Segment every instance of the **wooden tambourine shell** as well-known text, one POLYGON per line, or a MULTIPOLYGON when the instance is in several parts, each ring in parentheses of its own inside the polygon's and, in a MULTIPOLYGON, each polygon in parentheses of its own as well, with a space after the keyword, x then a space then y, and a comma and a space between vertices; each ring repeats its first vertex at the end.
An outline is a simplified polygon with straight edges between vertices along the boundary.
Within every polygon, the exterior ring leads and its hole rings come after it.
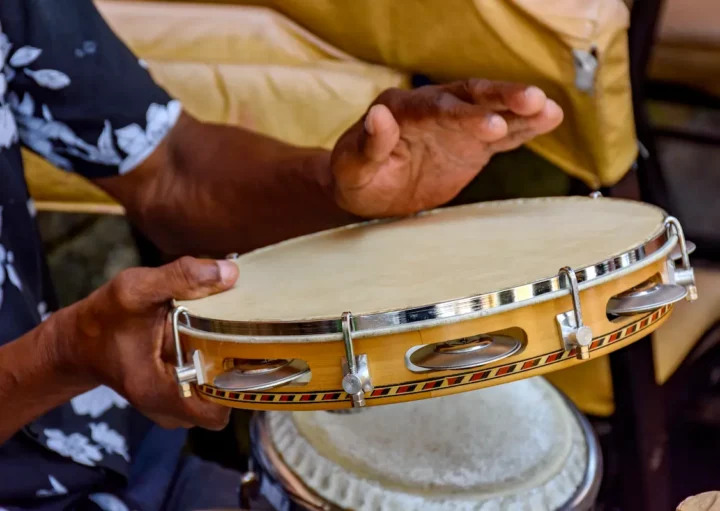
POLYGON ((231 407, 250 409, 302 410, 333 409, 380 405, 458 393, 560 370, 594 357, 604 356, 650 334, 666 320, 678 300, 697 298, 686 244, 679 222, 658 209, 642 203, 602 198, 556 198, 487 203, 442 209, 407 219, 366 223, 295 239, 236 258, 242 274, 235 289, 205 299, 175 303, 173 316, 178 354, 178 381, 185 396, 195 390, 206 399, 231 407), (344 363, 347 359, 357 361, 354 368, 344 363))

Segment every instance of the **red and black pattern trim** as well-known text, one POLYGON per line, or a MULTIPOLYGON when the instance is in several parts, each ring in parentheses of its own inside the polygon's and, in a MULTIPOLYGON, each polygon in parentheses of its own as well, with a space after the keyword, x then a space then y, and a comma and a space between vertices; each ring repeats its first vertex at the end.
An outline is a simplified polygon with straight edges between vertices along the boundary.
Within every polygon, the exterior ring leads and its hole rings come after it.
MULTIPOLYGON (((497 379, 560 362, 575 356, 575 349, 568 351, 557 351, 514 363, 476 370, 461 374, 386 386, 376 387, 366 399, 380 399, 396 395, 415 394, 446 388, 473 384, 479 381, 497 379)), ((201 393, 224 400, 254 403, 292 404, 315 403, 323 401, 346 401, 350 398, 344 391, 276 393, 250 392, 229 392, 207 385, 197 386, 201 393)), ((591 351, 600 350, 639 332, 661 319, 671 310, 672 305, 667 305, 652 314, 609 334, 594 339, 590 347, 591 351)))

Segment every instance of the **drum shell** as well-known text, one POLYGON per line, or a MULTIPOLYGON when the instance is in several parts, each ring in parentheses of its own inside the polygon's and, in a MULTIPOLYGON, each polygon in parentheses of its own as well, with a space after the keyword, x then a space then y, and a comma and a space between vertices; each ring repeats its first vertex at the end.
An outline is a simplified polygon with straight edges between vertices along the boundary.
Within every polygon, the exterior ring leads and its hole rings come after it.
MULTIPOLYGON (((564 369, 580 362, 573 351, 565 351, 556 321, 557 315, 573 310, 571 296, 565 296, 470 320, 399 333, 354 339, 355 355, 366 354, 374 390, 366 395, 366 405, 371 406, 439 396, 477 389, 564 369), (471 369, 415 373, 406 368, 405 355, 410 348, 477 335, 482 333, 504 333, 519 336, 523 346, 519 353, 500 361, 471 369)), ((182 334, 182 345, 188 355, 198 349, 203 353, 208 384, 197 386, 199 393, 209 400, 231 407, 251 409, 305 410, 350 408, 351 402, 341 385, 343 375, 341 361, 345 354, 343 341, 317 342, 260 342, 239 337, 237 342, 213 340, 182 334), (256 359, 300 359, 308 362, 313 376, 307 384, 281 387, 261 392, 237 392, 218 389, 212 386, 213 379, 225 370, 224 361, 231 358, 256 359)), ((609 320, 606 314, 607 303, 610 298, 657 276, 664 282, 669 282, 667 259, 661 258, 645 266, 580 292, 584 323, 592 328, 591 357, 603 356, 646 336, 661 325, 672 311, 672 305, 666 306, 652 313, 609 320)))

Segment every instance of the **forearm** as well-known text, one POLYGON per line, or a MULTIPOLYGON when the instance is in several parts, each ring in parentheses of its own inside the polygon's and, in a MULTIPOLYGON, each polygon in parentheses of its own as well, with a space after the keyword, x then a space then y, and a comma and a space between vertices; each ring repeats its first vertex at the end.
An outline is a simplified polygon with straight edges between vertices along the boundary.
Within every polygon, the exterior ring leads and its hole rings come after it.
POLYGON ((188 116, 182 116, 162 147, 153 154, 150 161, 126 176, 106 180, 102 185, 126 205, 130 218, 160 247, 169 252, 222 256, 230 252, 242 252, 292 237, 350 223, 357 219, 336 205, 332 191, 332 180, 329 163, 330 153, 326 150, 295 147, 264 136, 234 127, 200 123, 188 116))
POLYGON ((67 309, 59 311, 33 330, 13 341, 0 347, 0 445, 7 440, 21 428, 44 413, 68 401, 73 397, 94 387, 90 377, 70 368, 59 355, 62 336, 69 335, 72 330, 70 314, 67 309))

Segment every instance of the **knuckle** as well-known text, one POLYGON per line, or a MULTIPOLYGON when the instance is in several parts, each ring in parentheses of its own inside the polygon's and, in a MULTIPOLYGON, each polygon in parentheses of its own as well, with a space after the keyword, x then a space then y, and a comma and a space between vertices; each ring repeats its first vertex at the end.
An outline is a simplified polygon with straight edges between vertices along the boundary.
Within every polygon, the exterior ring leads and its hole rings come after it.
POLYGON ((138 303, 136 288, 138 282, 137 270, 133 269, 128 269, 118 274, 111 282, 111 293, 118 304, 122 309, 129 310, 133 310, 137 307, 138 303))
POLYGON ((222 430, 228 425, 231 413, 231 409, 216 404, 204 401, 200 398, 196 396, 186 403, 186 412, 189 417, 192 417, 192 421, 199 426, 206 429, 216 431, 222 430))
POLYGON ((445 93, 439 93, 428 96, 427 100, 432 109, 436 111, 443 111, 444 113, 453 114, 455 113, 457 109, 454 104, 452 95, 445 93))
POLYGON ((412 105, 408 105, 405 109, 406 118, 417 120, 426 120, 429 118, 435 118, 442 113, 447 116, 451 100, 451 95, 442 92, 435 89, 420 92, 416 95, 412 105))
POLYGON ((144 371, 137 371, 137 366, 132 365, 126 369, 126 373, 123 378, 122 383, 123 394, 131 401, 141 403, 148 401, 147 393, 144 389, 149 388, 147 378, 143 375, 144 371))
POLYGON ((174 280, 178 287, 188 289, 194 289, 196 286, 196 279, 194 278, 195 268, 195 261, 192 257, 184 256, 176 261, 173 265, 171 271, 171 278, 174 280))
POLYGON ((218 431, 222 430, 228 425, 230 418, 230 409, 219 408, 212 416, 208 418, 207 425, 207 429, 218 431))
POLYGON ((182 427, 181 421, 179 421, 165 417, 157 417, 153 419, 158 425, 164 429, 176 429, 182 427))
POLYGON ((191 428, 193 424, 181 419, 165 416, 155 416, 151 418, 160 426, 165 429, 173 429, 182 428, 187 429, 191 428))
POLYGON ((381 92, 374 103, 375 104, 383 104, 388 107, 392 111, 399 104, 408 93, 408 91, 401 89, 397 87, 391 87, 381 92))
POLYGON ((217 264, 213 263, 202 262, 190 256, 185 256, 177 260, 173 268, 173 277, 176 281, 179 287, 192 291, 200 290, 204 287, 213 285, 221 281, 220 269, 217 264))
POLYGON ((465 87, 469 94, 472 95, 482 94, 483 92, 487 91, 492 87, 492 83, 490 80, 481 78, 473 78, 465 81, 465 87))

